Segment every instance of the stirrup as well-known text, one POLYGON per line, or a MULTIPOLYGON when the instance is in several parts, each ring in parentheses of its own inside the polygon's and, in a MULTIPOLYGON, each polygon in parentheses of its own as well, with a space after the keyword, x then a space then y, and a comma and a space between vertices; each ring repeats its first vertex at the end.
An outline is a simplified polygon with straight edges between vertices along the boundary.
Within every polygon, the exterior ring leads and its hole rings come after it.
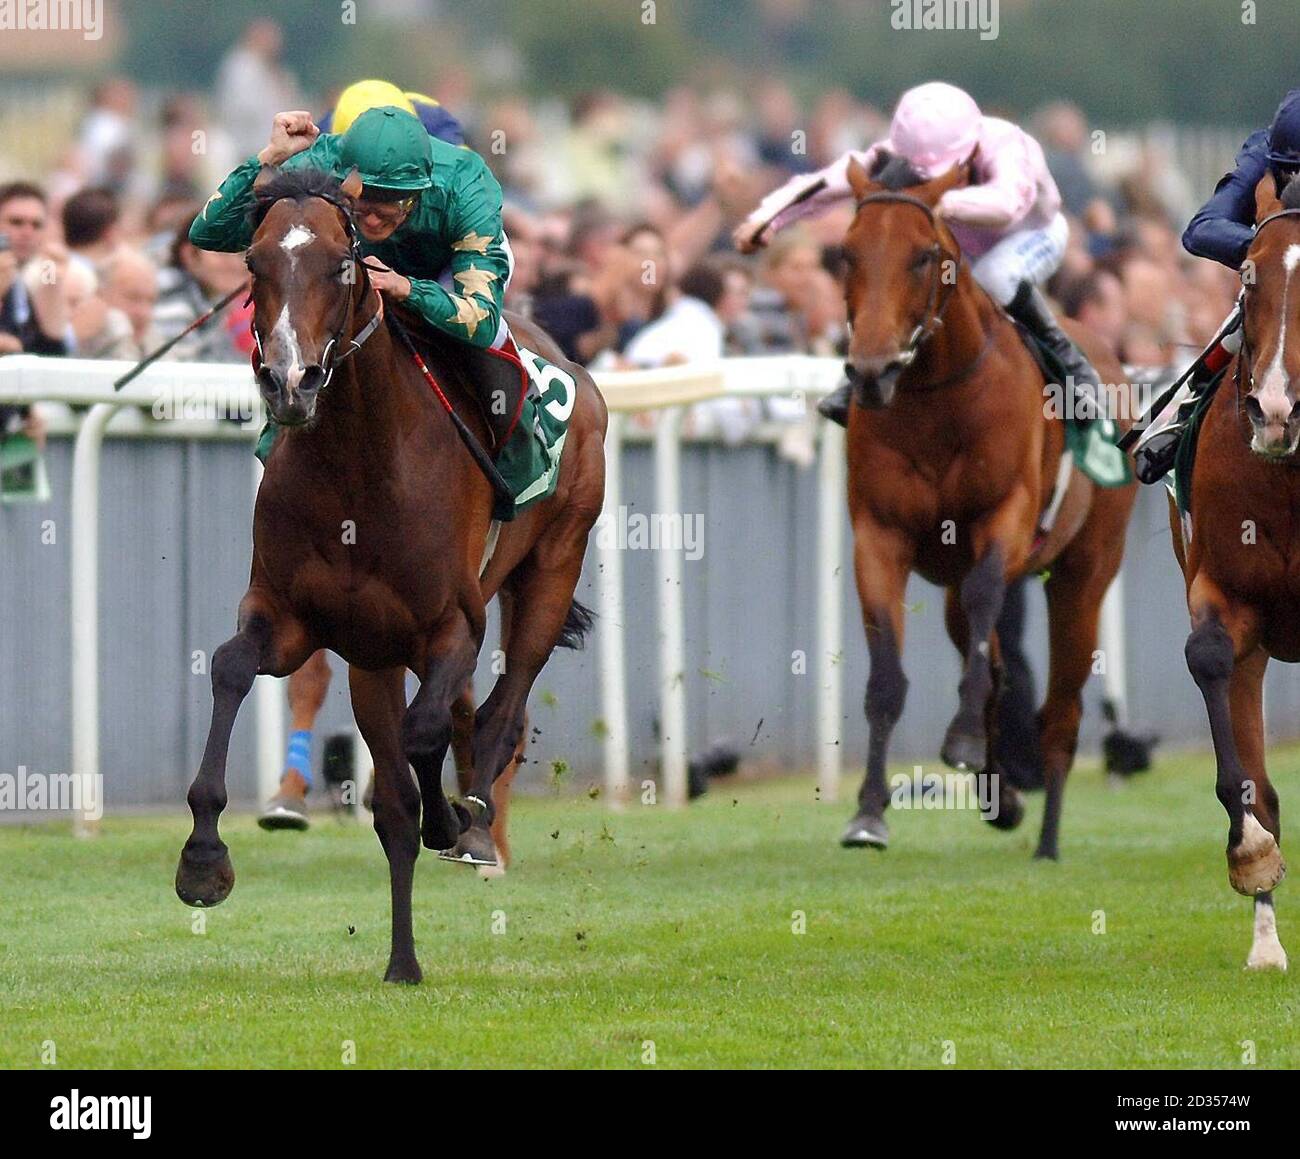
POLYGON ((1139 481, 1148 485, 1161 481, 1173 467, 1186 426, 1185 422, 1176 420, 1146 435, 1134 451, 1134 472, 1139 481))

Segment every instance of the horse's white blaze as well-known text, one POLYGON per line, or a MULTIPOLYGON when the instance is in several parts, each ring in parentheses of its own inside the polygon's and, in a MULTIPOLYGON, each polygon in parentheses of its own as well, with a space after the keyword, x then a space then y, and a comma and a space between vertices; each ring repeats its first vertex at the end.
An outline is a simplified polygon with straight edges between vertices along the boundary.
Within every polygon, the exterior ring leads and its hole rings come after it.
POLYGON ((1278 938, 1274 906, 1271 902, 1256 899, 1255 906, 1253 941, 1246 968, 1254 970, 1275 969, 1286 971, 1288 964, 1287 955, 1278 938))
POLYGON ((1288 303, 1290 286, 1294 272, 1300 263, 1300 244, 1291 244, 1283 255, 1285 277, 1277 343, 1273 356, 1256 391, 1257 397, 1269 422, 1285 422, 1290 413, 1291 405, 1287 395, 1288 378, 1285 367, 1289 310, 1288 303))
POLYGON ((316 239, 314 233, 306 227, 301 225, 294 225, 286 234, 280 243, 283 250, 288 254, 316 239))
POLYGON ((291 324, 288 305, 286 301, 272 331, 271 338, 277 349, 282 349, 288 361, 284 370, 287 389, 296 389, 306 371, 295 329, 291 324))

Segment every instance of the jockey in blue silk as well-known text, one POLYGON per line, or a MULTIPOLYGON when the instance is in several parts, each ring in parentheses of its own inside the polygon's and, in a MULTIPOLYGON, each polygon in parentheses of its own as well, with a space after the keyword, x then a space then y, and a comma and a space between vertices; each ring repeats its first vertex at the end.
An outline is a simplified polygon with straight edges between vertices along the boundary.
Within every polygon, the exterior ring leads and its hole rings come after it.
MULTIPOLYGON (((1284 97, 1269 128, 1255 132, 1245 142, 1237 155, 1235 168, 1220 180, 1212 196, 1190 221, 1182 237, 1184 247, 1194 255, 1214 260, 1234 270, 1240 270, 1256 231, 1256 189, 1262 179, 1271 174, 1277 196, 1300 170, 1300 89, 1293 89, 1284 97)), ((1181 437, 1207 384, 1229 363, 1241 347, 1241 299, 1204 353, 1194 363, 1182 388, 1143 434, 1134 452, 1135 472, 1143 483, 1159 481, 1172 466, 1181 437)))

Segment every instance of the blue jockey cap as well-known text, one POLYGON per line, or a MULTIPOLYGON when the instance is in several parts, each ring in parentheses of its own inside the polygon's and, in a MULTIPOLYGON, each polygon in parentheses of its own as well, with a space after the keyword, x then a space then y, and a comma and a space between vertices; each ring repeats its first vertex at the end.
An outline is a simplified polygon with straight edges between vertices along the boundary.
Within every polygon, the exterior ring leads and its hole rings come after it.
POLYGON ((1295 169, 1300 166, 1300 89, 1294 89, 1289 92, 1280 105, 1270 128, 1268 160, 1273 168, 1295 169))

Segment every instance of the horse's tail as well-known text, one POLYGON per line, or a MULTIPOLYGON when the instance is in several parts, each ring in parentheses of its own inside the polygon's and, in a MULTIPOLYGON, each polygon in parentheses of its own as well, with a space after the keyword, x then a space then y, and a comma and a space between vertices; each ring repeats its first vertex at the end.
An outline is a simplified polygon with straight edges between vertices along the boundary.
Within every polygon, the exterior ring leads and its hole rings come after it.
POLYGON ((594 623, 595 613, 576 599, 574 599, 564 622, 557 645, 559 647, 575 650, 583 649, 586 635, 591 629, 594 623))

